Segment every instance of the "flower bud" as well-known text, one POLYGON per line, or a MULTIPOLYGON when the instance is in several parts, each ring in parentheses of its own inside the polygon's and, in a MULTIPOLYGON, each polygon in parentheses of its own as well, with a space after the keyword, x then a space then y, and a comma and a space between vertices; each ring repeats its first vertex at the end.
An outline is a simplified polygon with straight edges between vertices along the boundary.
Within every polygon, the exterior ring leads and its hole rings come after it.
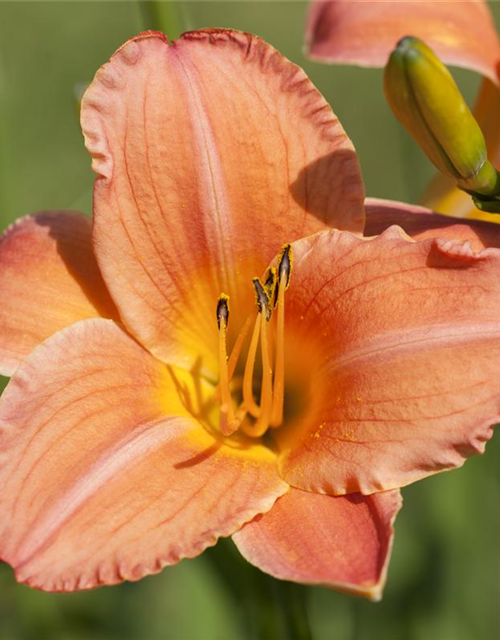
POLYGON ((485 141, 481 130, 464 100, 450 73, 429 47, 416 37, 408 36, 399 41, 385 68, 384 85, 386 97, 395 115, 420 146, 434 165, 443 173, 455 179, 459 187, 467 191, 484 194, 496 193, 498 189, 498 179, 496 170, 488 161, 485 141))

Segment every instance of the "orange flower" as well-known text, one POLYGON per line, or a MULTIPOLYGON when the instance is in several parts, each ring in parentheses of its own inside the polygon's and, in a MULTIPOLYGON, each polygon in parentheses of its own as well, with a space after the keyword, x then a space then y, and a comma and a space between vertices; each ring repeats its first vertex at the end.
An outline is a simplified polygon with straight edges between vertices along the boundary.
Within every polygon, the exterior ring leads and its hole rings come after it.
POLYGON ((482 451, 500 414, 497 381, 500 370, 499 284, 500 251, 484 248, 482 232, 495 242, 498 227, 455 225, 449 233, 433 214, 395 203, 372 201, 367 206, 370 227, 384 227, 391 216, 403 219, 411 234, 430 236, 414 241, 396 226, 373 238, 361 238, 364 221, 363 185, 354 148, 327 104, 302 71, 257 37, 232 31, 211 30, 188 33, 170 45, 161 33, 147 32, 127 42, 97 74, 82 103, 82 125, 96 174, 91 251, 89 219, 72 212, 43 213, 21 220, 3 235, 0 246, 0 359, 3 374, 14 374, 0 402, 0 557, 14 567, 18 580, 45 590, 68 591, 141 578, 185 557, 196 556, 222 536, 231 536, 247 560, 279 578, 324 585, 378 599, 383 587, 392 540, 392 524, 400 505, 398 488, 433 473, 461 465, 469 454, 482 451))
MULTIPOLYGON (((459 4, 445 0, 404 0, 361 2, 354 0, 312 0, 309 11, 306 32, 306 44, 310 58, 320 61, 383 68, 396 44, 403 36, 412 35, 422 39, 447 63, 476 71, 485 76, 478 97, 474 114, 486 138, 489 159, 496 167, 500 167, 500 74, 500 43, 487 2, 480 0, 462 0, 459 4)), ((455 182, 439 173, 425 192, 422 202, 427 206, 447 215, 499 222, 499 216, 481 212, 475 208, 469 195, 455 187, 455 182)))

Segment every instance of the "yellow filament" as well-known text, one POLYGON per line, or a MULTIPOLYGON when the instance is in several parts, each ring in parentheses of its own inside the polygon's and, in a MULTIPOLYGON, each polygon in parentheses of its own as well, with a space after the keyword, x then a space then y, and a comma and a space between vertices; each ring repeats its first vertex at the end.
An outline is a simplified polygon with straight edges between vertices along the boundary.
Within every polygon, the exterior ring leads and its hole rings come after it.
POLYGON ((268 332, 267 321, 265 313, 261 313, 261 345, 262 367, 262 398, 260 412, 256 422, 253 426, 248 425, 244 430, 247 434, 255 437, 259 437, 267 431, 271 416, 273 396, 272 381, 272 372, 269 355, 268 332))
POLYGON ((258 417, 260 410, 259 406, 257 405, 253 396, 253 375, 254 371, 256 354, 259 340, 261 326, 264 315, 263 313, 259 313, 255 323, 246 362, 243 383, 243 404, 249 413, 254 417, 258 417))
POLYGON ((276 347, 275 374, 273 392, 272 411, 271 415, 270 426, 275 427, 279 426, 283 420, 284 390, 285 377, 284 372, 285 367, 284 356, 284 331, 285 309, 285 298, 286 282, 285 278, 281 278, 279 285, 278 296, 276 347))
MULTIPOLYGON (((235 342, 228 360, 228 381, 231 382, 242 350, 243 345, 248 333, 251 324, 254 319, 254 314, 248 316, 235 342)), ((215 396, 217 400, 221 401, 221 393, 220 380, 215 391, 215 396)))
POLYGON ((221 321, 219 331, 219 360, 220 382, 219 384, 221 400, 220 415, 220 428, 223 434, 226 435, 230 425, 235 419, 230 390, 229 385, 228 366, 226 344, 226 323, 221 321))
POLYGON ((252 322, 254 319, 254 314, 250 314, 252 315, 248 316, 235 342, 231 353, 229 358, 228 365, 228 372, 229 380, 231 380, 234 374, 235 369, 242 350, 243 345, 246 338, 252 322))

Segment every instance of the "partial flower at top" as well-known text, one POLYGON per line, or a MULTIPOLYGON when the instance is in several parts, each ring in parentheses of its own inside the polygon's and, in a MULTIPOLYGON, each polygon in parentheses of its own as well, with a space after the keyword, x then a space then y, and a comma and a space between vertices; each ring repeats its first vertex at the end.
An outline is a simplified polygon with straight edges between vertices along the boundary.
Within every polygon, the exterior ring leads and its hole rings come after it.
POLYGON ((392 524, 400 506, 399 487, 434 473, 462 465, 468 455, 482 451, 500 415, 499 249, 497 226, 447 225, 429 211, 374 200, 365 207, 374 237, 363 237, 365 210, 363 185, 354 149, 333 112, 302 71, 257 37, 233 31, 208 30, 188 33, 170 44, 162 33, 146 32, 128 41, 98 72, 82 102, 82 127, 96 174, 93 230, 82 213, 48 212, 22 219, 1 237, 0 247, 0 364, 12 379, 0 401, 0 557, 14 567, 17 579, 39 589, 68 591, 138 579, 203 550, 229 534, 248 560, 278 578, 323 585, 377 599, 382 593, 392 541, 392 524), (397 226, 386 227, 399 218, 417 241, 397 226))
MULTIPOLYGON (((499 89, 500 43, 488 5, 484 0, 462 0, 458 3, 446 0, 398 0, 363 2, 356 0, 311 0, 306 29, 306 45, 309 56, 314 60, 342 64, 354 64, 370 67, 385 66, 391 52, 402 37, 416 36, 428 44, 444 62, 480 72, 485 78, 480 90, 474 114, 485 136, 490 160, 496 167, 500 167, 500 95, 499 89)), ((469 196, 455 187, 455 182, 439 173, 425 192, 422 203, 440 212, 457 217, 470 217, 499 222, 499 216, 481 212, 475 208, 469 196)))

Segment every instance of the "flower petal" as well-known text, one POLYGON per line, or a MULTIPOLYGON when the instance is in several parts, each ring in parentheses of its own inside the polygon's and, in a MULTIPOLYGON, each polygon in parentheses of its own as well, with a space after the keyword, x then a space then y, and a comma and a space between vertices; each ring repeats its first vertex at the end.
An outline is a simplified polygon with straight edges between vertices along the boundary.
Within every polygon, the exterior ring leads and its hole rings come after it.
POLYGON ((50 591, 68 591, 138 579, 184 557, 195 557, 220 536, 230 535, 258 513, 267 510, 288 487, 277 477, 275 458, 264 446, 241 443, 229 446, 209 435, 187 408, 188 381, 153 358, 111 320, 85 320, 59 332, 40 346, 21 364, 0 401, 1 500, 0 505, 0 557, 15 568, 17 579, 31 586, 50 591))
POLYGON ((95 185, 95 247, 103 275, 129 330, 158 358, 188 367, 203 347, 208 363, 216 352, 215 302, 222 291, 230 295, 233 318, 240 320, 254 303, 250 278, 259 275, 284 243, 330 226, 361 232, 363 225, 363 185, 354 148, 327 104, 302 71, 257 37, 225 29, 185 33, 178 41, 169 44, 163 33, 147 32, 127 42, 98 73, 82 102, 82 125, 97 177, 95 185))
POLYGON ((360 239, 348 233, 325 232, 295 243, 294 272, 287 302, 288 332, 294 336, 298 361, 309 368, 311 402, 295 425, 277 430, 283 451, 281 463, 283 478, 298 488, 334 495, 359 491, 364 494, 400 487, 433 473, 462 465, 468 456, 483 451, 494 424, 500 420, 500 394, 497 381, 500 374, 500 251, 491 248, 475 254, 469 245, 441 238, 413 242, 396 226, 374 239, 360 239), (318 355, 307 364, 301 355, 316 342, 318 355))
POLYGON ((101 316, 117 318, 118 313, 105 287, 91 248, 91 220, 82 213, 68 211, 47 211, 22 218, 6 230, 0 238, 0 374, 11 376, 25 356, 48 337, 60 329, 82 319, 101 316))
POLYGON ((366 221, 365 235, 370 236, 378 235, 392 225, 400 225, 408 235, 417 240, 438 237, 464 242, 469 241, 475 252, 488 247, 500 248, 500 226, 486 222, 471 220, 458 221, 447 216, 438 214, 427 208, 393 201, 368 198, 365 204, 366 221))
POLYGON ((257 517, 233 535, 233 539, 245 559, 267 573, 277 578, 302 583, 326 586, 347 593, 364 596, 376 601, 381 599, 393 540, 393 523, 402 503, 398 490, 367 496, 357 495, 332 497, 291 489, 278 500, 270 511, 257 517))
MULTIPOLYGON (((476 71, 485 76, 474 111, 475 116, 485 136, 490 161, 497 167, 500 162, 499 92, 500 43, 487 2, 480 0, 465 0, 461 2, 405 0, 362 2, 355 0, 313 0, 310 6, 306 35, 310 58, 329 62, 384 67, 390 53, 399 39, 407 35, 420 37, 430 45, 444 62, 476 71)), ((498 216, 482 212, 475 208, 469 195, 457 189, 453 180, 441 174, 437 174, 423 196, 422 203, 438 212, 455 217, 480 219, 498 223, 498 216)))
POLYGON ((500 57, 500 46, 494 23, 486 2, 479 0, 462 0, 461 2, 406 0, 360 2, 356 0, 313 0, 310 6, 306 34, 309 56, 314 59, 330 62, 366 66, 385 66, 389 54, 402 37, 412 35, 423 39, 446 63, 474 70, 498 82, 497 70, 500 57))

